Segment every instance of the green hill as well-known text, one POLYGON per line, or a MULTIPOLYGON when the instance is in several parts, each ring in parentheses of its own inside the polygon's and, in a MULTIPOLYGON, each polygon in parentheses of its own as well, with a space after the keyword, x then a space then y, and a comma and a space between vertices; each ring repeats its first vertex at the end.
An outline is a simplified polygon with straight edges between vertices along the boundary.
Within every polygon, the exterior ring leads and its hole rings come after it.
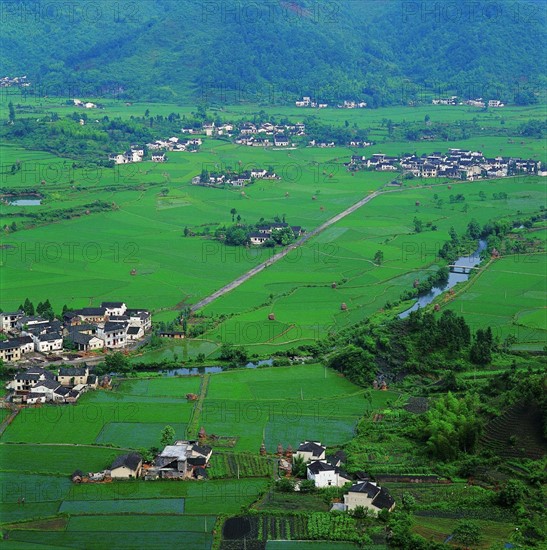
POLYGON ((545 53, 546 35, 545 6, 541 0, 461 3, 457 8, 453 2, 390 2, 379 0, 346 0, 319 2, 310 0, 254 2, 239 1, 149 0, 128 3, 99 0, 89 3, 2 2, 3 36, 0 63, 2 76, 27 74, 42 95, 108 95, 155 100, 197 100, 220 101, 261 99, 271 101, 272 90, 277 98, 293 99, 299 95, 312 95, 327 101, 361 97, 373 105, 404 103, 420 93, 425 83, 436 94, 454 90, 463 96, 500 97, 510 102, 519 88, 542 89, 546 81, 545 53))

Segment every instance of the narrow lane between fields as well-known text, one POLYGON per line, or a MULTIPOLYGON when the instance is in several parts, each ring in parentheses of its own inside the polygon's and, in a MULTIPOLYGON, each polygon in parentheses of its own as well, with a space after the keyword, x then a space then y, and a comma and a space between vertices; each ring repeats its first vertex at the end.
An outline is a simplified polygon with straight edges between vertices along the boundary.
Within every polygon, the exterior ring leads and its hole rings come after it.
POLYGON ((256 266, 234 280, 209 296, 199 301, 190 308, 192 313, 204 307, 220 297, 236 288, 266 268, 272 265, 286 256, 292 251, 301 246, 309 240, 325 230, 345 217, 351 214, 373 199, 386 191, 375 191, 340 213, 331 218, 321 225, 308 233, 267 260, 256 266))

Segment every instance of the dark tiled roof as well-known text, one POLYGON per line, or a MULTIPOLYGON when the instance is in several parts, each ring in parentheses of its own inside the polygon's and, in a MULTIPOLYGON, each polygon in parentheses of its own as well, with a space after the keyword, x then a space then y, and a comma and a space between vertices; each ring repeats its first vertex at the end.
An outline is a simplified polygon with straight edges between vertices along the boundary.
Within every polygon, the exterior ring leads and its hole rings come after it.
POLYGON ((76 310, 75 309, 73 313, 77 315, 88 316, 104 316, 104 315, 106 311, 104 307, 98 308, 94 308, 88 307, 90 308, 84 308, 76 310))
POLYGON ((102 302, 101 304, 101 308, 119 308, 123 307, 124 303, 125 302, 102 302))
POLYGON ((69 339, 78 344, 88 344, 90 340, 96 337, 95 335, 91 335, 78 332, 74 331, 69 335, 69 339))
POLYGON ((311 452, 315 456, 319 456, 327 449, 319 444, 315 442, 304 442, 298 447, 297 451, 302 452, 311 452))
POLYGON ((19 337, 13 338, 9 340, 11 343, 21 345, 33 343, 32 337, 28 336, 21 336, 19 337))
POLYGON ((197 457, 195 458, 189 458, 187 459, 187 463, 193 466, 203 466, 206 464, 206 460, 205 457, 197 457))
POLYGON ((211 447, 205 446, 193 445, 192 450, 200 454, 205 456, 208 455, 211 451, 212 450, 211 447))
POLYGON ((308 469, 312 474, 318 474, 319 472, 326 471, 336 471, 337 469, 332 465, 326 462, 325 462, 316 461, 309 464, 308 469))
POLYGON ((140 329, 140 327, 138 327, 130 326, 129 328, 128 326, 127 334, 135 334, 135 335, 139 333, 140 329))
POLYGON ((126 322, 106 322, 104 326, 103 332, 114 332, 118 331, 123 330, 126 328, 127 324, 126 322))
POLYGON ((39 335, 38 339, 42 342, 52 341, 62 339, 61 335, 59 333, 53 332, 52 333, 48 333, 39 335))
POLYGON ((56 390, 60 385, 57 381, 51 380, 47 379, 49 380, 39 381, 36 385, 36 387, 42 387, 53 390, 56 390))
POLYGON ((86 369, 82 367, 61 367, 59 370, 59 376, 84 376, 86 373, 86 369))
POLYGON ((6 350, 10 349, 19 348, 21 344, 17 343, 12 340, 7 340, 9 341, 1 341, 0 344, 0 350, 6 350))
POLYGON ((130 469, 135 471, 138 467, 142 460, 141 454, 136 453, 130 453, 118 456, 113 462, 111 466, 111 470, 115 469, 119 467, 125 466, 130 469))
POLYGON ((395 502, 393 498, 385 488, 381 488, 379 493, 372 503, 375 507, 382 509, 390 509, 395 502))
POLYGON ((380 488, 373 484, 367 481, 365 481, 356 484, 349 488, 350 493, 351 492, 366 493, 369 498, 373 498, 380 492, 380 488))

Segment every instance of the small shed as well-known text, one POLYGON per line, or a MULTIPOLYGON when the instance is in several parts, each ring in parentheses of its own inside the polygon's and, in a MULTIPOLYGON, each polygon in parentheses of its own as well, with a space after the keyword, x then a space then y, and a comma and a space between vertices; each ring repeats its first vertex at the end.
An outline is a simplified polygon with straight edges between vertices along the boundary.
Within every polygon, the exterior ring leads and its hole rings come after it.
POLYGON ((83 472, 80 470, 76 470, 72 473, 71 477, 71 481, 74 483, 81 483, 84 476, 83 472))

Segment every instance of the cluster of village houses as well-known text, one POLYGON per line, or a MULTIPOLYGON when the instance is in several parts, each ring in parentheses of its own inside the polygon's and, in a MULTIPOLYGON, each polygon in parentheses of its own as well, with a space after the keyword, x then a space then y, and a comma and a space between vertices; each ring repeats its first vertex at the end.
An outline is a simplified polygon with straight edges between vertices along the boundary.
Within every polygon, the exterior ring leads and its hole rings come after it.
MULTIPOLYGON (((267 122, 259 125, 249 122, 244 122, 238 125, 227 123, 218 125, 213 121, 203 123, 202 128, 198 129, 189 127, 180 129, 182 134, 203 134, 209 137, 225 136, 232 137, 236 134, 235 144, 265 147, 269 146, 278 147, 288 147, 293 145, 290 140, 291 136, 305 136, 305 125, 301 123, 293 124, 276 125, 267 122)), ((177 151, 196 152, 203 143, 201 138, 180 139, 177 135, 166 139, 160 139, 146 145, 147 150, 151 152, 151 161, 156 162, 165 162, 167 158, 164 152, 177 151)), ((138 145, 132 145, 128 151, 122 153, 109 155, 109 160, 117 164, 122 164, 142 162, 145 156, 145 148, 138 145)))
POLYGON ((109 468, 100 472, 84 474, 81 470, 76 470, 72 475, 72 480, 77 483, 82 482, 100 482, 106 479, 121 480, 136 479, 140 478, 148 480, 168 479, 172 480, 203 479, 207 478, 207 470, 212 453, 212 448, 195 440, 177 440, 171 445, 167 445, 154 459, 151 464, 145 464, 142 457, 139 453, 133 452, 121 455, 116 458, 109 468))
POLYGON ((88 366, 78 367, 69 366, 59 368, 57 376, 48 370, 41 367, 31 367, 16 373, 13 379, 6 384, 6 389, 10 392, 6 399, 13 403, 31 405, 47 403, 75 403, 81 395, 91 389, 96 389, 98 384, 97 376, 90 373, 88 366))
MULTIPOLYGON (((249 236, 251 244, 256 245, 262 245, 272 237, 272 233, 289 227, 289 224, 282 222, 277 223, 272 223, 258 226, 256 231, 251 233, 249 236)), ((295 239, 303 235, 305 231, 301 226, 290 226, 290 228, 293 232, 295 239)))
POLYGON ((29 87, 31 84, 27 79, 26 75, 22 76, 18 76, 14 77, 5 76, 0 78, 0 88, 7 87, 29 87))
POLYGON ((344 451, 339 451, 331 455, 326 454, 327 448, 317 441, 303 441, 292 455, 292 460, 298 457, 306 463, 307 479, 313 481, 317 488, 336 487, 342 487, 346 484, 351 483, 342 503, 334 503, 331 510, 344 511, 353 511, 356 507, 361 506, 375 513, 385 510, 392 511, 395 506, 395 501, 386 489, 378 486, 375 482, 371 481, 368 475, 359 471, 355 480, 342 469, 346 458, 344 451))
MULTIPOLYGON (((305 108, 327 108, 330 104, 313 99, 311 96, 303 96, 302 99, 296 101, 295 104, 296 107, 305 108)), ((337 105, 337 108, 349 109, 362 108, 367 108, 367 103, 363 101, 344 100, 343 102, 337 105)))
POLYGON ((372 154, 370 158, 359 155, 353 155, 350 162, 345 164, 348 170, 355 171, 362 169, 372 169, 380 171, 401 171, 405 174, 411 174, 416 177, 429 178, 441 177, 471 181, 483 178, 504 177, 522 173, 527 174, 547 175, 547 171, 542 169, 542 165, 540 161, 522 159, 518 157, 485 157, 482 152, 450 148, 447 153, 436 152, 419 156, 408 154, 401 157, 391 156, 381 153, 372 154))
POLYGON ((103 302, 100 307, 89 307, 66 312, 62 321, 45 319, 39 316, 27 316, 21 311, 0 313, 0 328, 2 333, 8 336, 8 340, 0 341, 0 358, 6 362, 16 362, 35 352, 45 354, 61 351, 65 347, 82 352, 106 349, 122 349, 132 342, 143 338, 151 329, 152 325, 150 312, 143 309, 128 309, 124 302, 103 302))
POLYGON ((192 179, 192 184, 197 185, 230 185, 234 187, 243 187, 258 179, 274 180, 281 179, 276 174, 265 169, 254 169, 250 170, 247 170, 240 173, 222 172, 218 172, 204 173, 193 178, 192 179))
POLYGON ((459 100, 458 96, 452 96, 444 98, 437 98, 432 100, 432 105, 465 105, 484 108, 486 105, 490 108, 500 108, 506 106, 501 100, 497 99, 491 99, 487 101, 482 98, 478 98, 465 100, 459 100))
MULTIPOLYGON (((145 464, 141 455, 135 452, 120 455, 114 460, 109 469, 99 472, 85 474, 77 469, 72 475, 73 482, 99 482, 106 479, 123 480, 141 478, 147 480, 172 479, 178 480, 193 479, 206 479, 212 451, 211 447, 206 445, 200 440, 177 440, 173 444, 165 446, 150 464, 145 464)), ((358 472, 356 481, 341 468, 346 460, 345 452, 339 451, 330 456, 326 454, 326 447, 316 441, 304 441, 293 454, 289 446, 286 455, 289 460, 281 459, 280 466, 290 472, 290 463, 299 457, 306 463, 307 479, 313 481, 317 488, 340 487, 350 483, 348 490, 344 497, 344 502, 333 504, 332 510, 349 511, 361 506, 375 513, 385 510, 392 511, 396 503, 387 490, 381 487, 362 472, 358 472)), ((265 454, 264 444, 261 448, 261 455, 265 454)))
POLYGON ((78 106, 77 107, 89 109, 98 108, 97 104, 90 102, 84 102, 79 99, 73 99, 74 106, 78 106))
MULTIPOLYGON (((146 148, 151 152, 150 157, 152 162, 162 163, 167 161, 167 157, 164 151, 181 151, 196 152, 202 144, 202 140, 198 138, 193 138, 186 140, 180 140, 178 137, 174 136, 165 140, 157 140, 152 143, 146 144, 146 148)), ((115 154, 109 156, 109 160, 118 165, 122 164, 142 162, 145 156, 145 149, 137 145, 132 145, 129 150, 123 153, 115 154)))

